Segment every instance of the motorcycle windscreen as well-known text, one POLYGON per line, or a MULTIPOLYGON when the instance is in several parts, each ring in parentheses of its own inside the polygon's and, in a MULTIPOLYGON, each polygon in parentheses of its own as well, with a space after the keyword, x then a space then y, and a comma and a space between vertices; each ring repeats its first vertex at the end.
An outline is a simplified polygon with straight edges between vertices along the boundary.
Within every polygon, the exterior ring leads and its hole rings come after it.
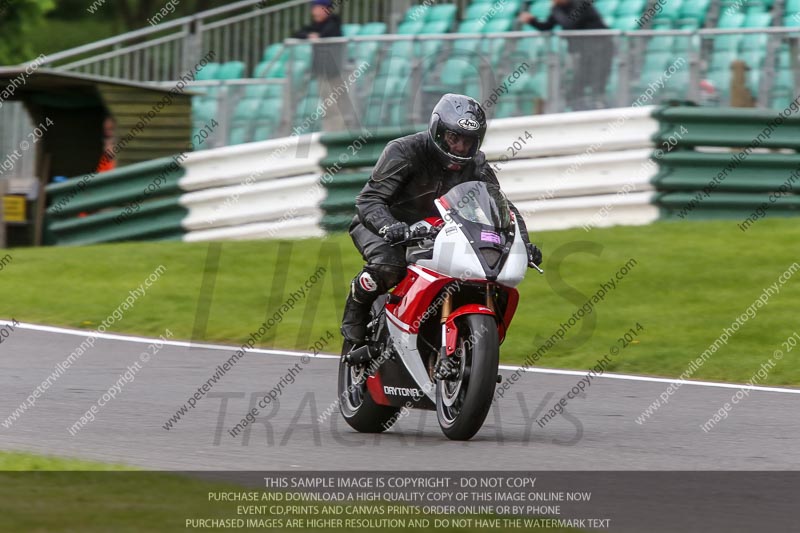
POLYGON ((510 209, 507 199, 498 186, 481 182, 474 181, 461 184, 453 188, 442 197, 452 213, 469 222, 490 227, 494 229, 505 231, 511 226, 510 209))
POLYGON ((498 186, 481 182, 466 182, 455 187, 442 197, 442 204, 447 210, 447 215, 460 224, 462 230, 467 237, 477 256, 488 280, 496 280, 502 270, 514 242, 515 232, 510 215, 510 207, 506 198, 498 186))

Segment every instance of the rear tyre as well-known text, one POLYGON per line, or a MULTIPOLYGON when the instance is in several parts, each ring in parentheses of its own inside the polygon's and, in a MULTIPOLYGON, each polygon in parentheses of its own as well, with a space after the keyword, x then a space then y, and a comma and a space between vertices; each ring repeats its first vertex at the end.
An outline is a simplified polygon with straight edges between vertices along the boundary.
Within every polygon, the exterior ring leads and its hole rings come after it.
POLYGON ((495 319, 490 315, 475 314, 457 318, 459 335, 456 353, 452 357, 457 357, 460 364, 458 379, 451 381, 437 381, 436 394, 437 419, 442 430, 450 440, 469 440, 479 431, 490 409, 495 388, 499 362, 499 341, 495 319))
MULTIPOLYGON (((380 433, 391 427, 395 421, 399 408, 380 405, 374 402, 366 386, 366 370, 368 365, 351 366, 344 362, 343 358, 340 358, 339 365, 338 388, 340 412, 348 424, 357 431, 365 433, 380 433)), ((345 341, 342 350, 342 357, 349 352, 352 346, 349 342, 345 341)))

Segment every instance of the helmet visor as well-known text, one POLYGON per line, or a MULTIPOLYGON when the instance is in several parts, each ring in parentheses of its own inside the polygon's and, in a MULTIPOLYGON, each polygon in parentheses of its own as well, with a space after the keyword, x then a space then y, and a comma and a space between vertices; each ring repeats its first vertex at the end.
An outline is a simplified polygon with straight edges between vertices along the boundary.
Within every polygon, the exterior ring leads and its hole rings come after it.
POLYGON ((446 130, 437 142, 442 150, 456 161, 461 161, 465 162, 470 160, 474 157, 478 150, 480 145, 479 140, 476 136, 468 135, 450 130, 446 130))

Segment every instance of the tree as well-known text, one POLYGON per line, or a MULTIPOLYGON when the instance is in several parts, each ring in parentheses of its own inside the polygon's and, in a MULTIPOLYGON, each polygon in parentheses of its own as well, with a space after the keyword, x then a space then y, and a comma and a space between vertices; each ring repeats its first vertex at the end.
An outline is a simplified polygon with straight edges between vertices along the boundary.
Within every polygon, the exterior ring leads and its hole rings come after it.
POLYGON ((26 36, 42 27, 45 15, 55 7, 53 0, 0 0, 0 31, 2 35, 0 42, 0 65, 11 65, 18 64, 38 55, 32 48, 26 36))

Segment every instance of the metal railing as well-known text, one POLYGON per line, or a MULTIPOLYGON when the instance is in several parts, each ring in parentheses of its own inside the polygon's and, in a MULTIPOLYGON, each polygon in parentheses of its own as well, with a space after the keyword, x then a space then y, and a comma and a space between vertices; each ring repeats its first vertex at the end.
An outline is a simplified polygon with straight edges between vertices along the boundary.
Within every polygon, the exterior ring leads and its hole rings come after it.
MULTIPOLYGON (((330 39, 317 43, 287 38, 282 56, 286 64, 285 77, 271 80, 271 84, 283 83, 282 98, 274 107, 272 137, 341 128, 355 131, 368 127, 425 123, 435 102, 445 91, 466 93, 482 102, 490 117, 506 117, 591 109, 659 104, 671 101, 690 101, 707 105, 728 105, 730 94, 730 62, 736 58, 751 63, 747 85, 760 107, 781 106, 794 98, 798 80, 798 48, 800 29, 766 30, 662 30, 537 33, 517 32, 490 34, 397 35, 330 39), (330 79, 315 72, 313 57, 317 52, 327 61, 338 63, 337 75, 330 79), (597 54, 599 38, 605 43, 606 63, 597 54), (328 115, 340 117, 331 122, 328 115)), ((237 107, 253 95, 247 87, 265 81, 249 80, 202 82, 198 87, 219 86, 211 91, 220 123, 233 124, 237 107)), ((219 128, 212 146, 228 144, 231 129, 219 128)), ((239 134, 234 142, 244 142, 239 134)))
MULTIPOLYGON (((217 61, 245 61, 248 69, 252 69, 258 62, 266 45, 282 41, 310 21, 308 0, 295 0, 269 7, 260 7, 262 0, 245 0, 225 6, 127 33, 50 55, 43 66, 88 74, 108 76, 136 81, 168 81, 176 78, 210 50, 217 52, 217 61)), ((359 23, 392 20, 393 0, 345 0, 338 3, 341 16, 349 23, 359 23)))

